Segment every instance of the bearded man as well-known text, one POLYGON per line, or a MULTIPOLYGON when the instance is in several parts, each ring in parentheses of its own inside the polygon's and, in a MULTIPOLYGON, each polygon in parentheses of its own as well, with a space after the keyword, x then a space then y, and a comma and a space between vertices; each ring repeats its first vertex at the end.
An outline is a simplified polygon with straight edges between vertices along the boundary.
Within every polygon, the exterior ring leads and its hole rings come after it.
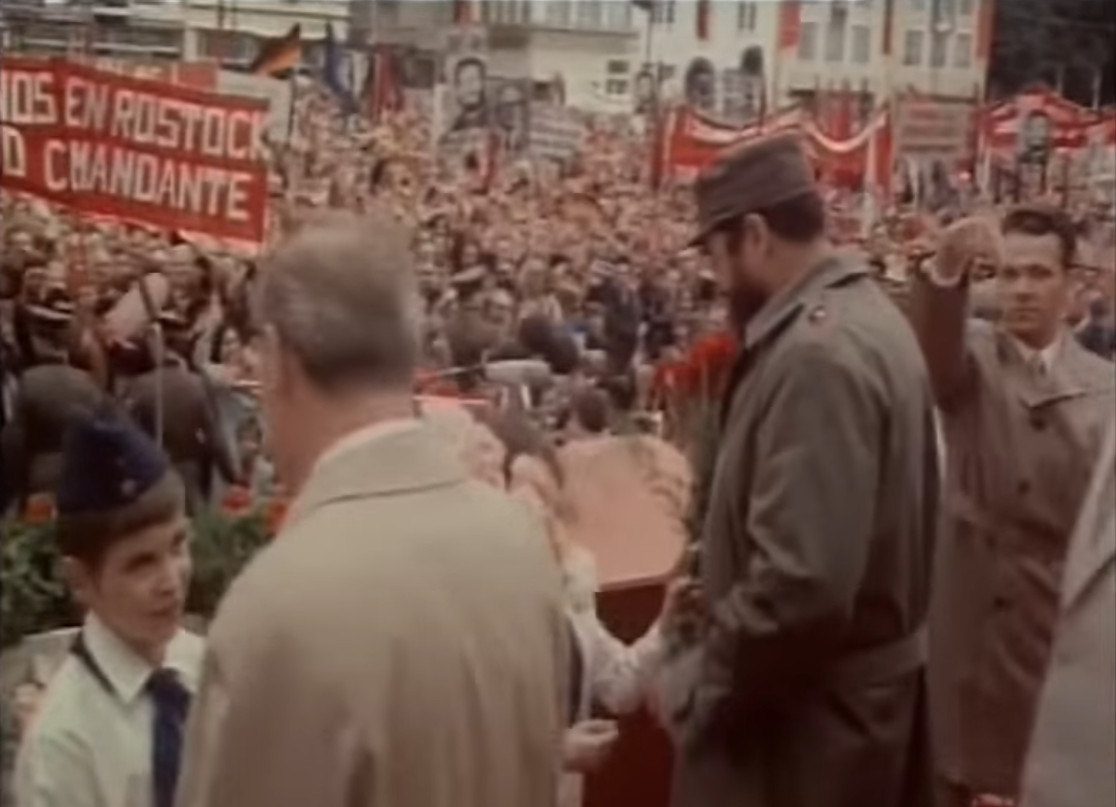
POLYGON ((658 686, 660 716, 677 743, 674 807, 918 807, 928 801, 930 787, 924 677, 928 601, 938 479, 931 391, 915 337, 866 264, 837 253, 825 240, 825 210, 798 138, 781 135, 728 153, 700 177, 696 190, 702 243, 730 300, 740 345, 722 411, 718 458, 702 538, 701 581, 708 600, 709 622, 694 646, 676 649, 658 686))

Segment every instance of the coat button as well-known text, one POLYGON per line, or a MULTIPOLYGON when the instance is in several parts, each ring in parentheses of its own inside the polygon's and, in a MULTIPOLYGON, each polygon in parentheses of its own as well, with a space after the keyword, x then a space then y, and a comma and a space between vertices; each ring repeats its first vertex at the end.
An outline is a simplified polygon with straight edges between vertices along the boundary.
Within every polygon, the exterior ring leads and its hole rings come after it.
POLYGON ((1009 605, 1009 601, 1007 597, 1003 595, 996 595, 993 600, 993 604, 996 610, 1005 610, 1009 605))
POLYGON ((1047 425, 1047 420, 1043 415, 1036 413, 1031 413, 1029 417, 1029 421, 1032 428, 1037 431, 1042 431, 1046 429, 1047 425))
POLYGON ((1020 495, 1025 495, 1029 493, 1031 489, 1031 484, 1028 480, 1024 479, 1019 481, 1017 486, 1017 490, 1020 495))

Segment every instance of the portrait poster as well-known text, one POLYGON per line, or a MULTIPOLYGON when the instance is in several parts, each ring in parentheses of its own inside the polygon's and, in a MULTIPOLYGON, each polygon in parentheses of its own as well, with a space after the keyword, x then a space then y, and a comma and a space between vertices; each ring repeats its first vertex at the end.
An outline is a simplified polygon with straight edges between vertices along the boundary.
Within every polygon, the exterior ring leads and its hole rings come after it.
POLYGON ((438 149, 452 154, 463 154, 485 143, 490 120, 487 42, 484 29, 462 28, 449 32, 444 41, 442 78, 437 88, 437 112, 434 130, 438 149))

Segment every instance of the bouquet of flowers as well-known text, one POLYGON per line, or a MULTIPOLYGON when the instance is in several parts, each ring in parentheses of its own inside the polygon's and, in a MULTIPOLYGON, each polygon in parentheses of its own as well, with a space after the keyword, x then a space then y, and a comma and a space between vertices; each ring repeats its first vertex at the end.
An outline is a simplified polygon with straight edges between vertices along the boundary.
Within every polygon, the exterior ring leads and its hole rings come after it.
POLYGON ((736 353, 736 342, 728 333, 718 333, 698 341, 682 359, 660 365, 652 384, 652 402, 665 414, 665 436, 685 452, 694 471, 694 485, 690 521, 691 538, 697 539, 704 519, 717 451, 720 410, 736 353))

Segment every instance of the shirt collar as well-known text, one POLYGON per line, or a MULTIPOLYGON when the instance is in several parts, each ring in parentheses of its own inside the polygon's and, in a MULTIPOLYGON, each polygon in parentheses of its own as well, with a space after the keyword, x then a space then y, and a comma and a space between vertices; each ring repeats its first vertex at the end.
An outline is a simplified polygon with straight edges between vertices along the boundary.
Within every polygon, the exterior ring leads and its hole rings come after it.
POLYGON ((389 435, 407 431, 419 427, 420 423, 417 418, 400 418, 377 422, 351 432, 337 440, 322 453, 314 464, 311 476, 320 471, 323 466, 335 460, 342 455, 362 447, 382 437, 389 435))
POLYGON ((1041 349, 1036 349, 1025 344, 1012 336, 1012 341, 1025 364, 1032 365, 1037 361, 1041 364, 1043 370, 1048 373, 1052 371, 1060 355, 1064 339, 1064 334, 1059 333, 1052 343, 1041 349))
MULTIPOLYGON (((116 695, 126 704, 131 704, 143 690, 155 668, 133 650, 91 611, 85 621, 82 632, 83 640, 90 655, 116 695)), ((196 687, 195 672, 185 658, 183 639, 187 636, 185 631, 180 630, 167 646, 164 668, 175 670, 184 684, 191 690, 196 687)))

